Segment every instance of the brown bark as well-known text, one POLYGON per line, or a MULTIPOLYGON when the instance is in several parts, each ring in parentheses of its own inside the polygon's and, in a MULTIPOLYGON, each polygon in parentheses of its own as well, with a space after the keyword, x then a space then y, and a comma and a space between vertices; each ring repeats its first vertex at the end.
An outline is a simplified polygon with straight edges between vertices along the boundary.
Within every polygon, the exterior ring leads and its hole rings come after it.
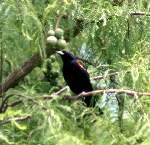
POLYGON ((5 120, 1 122, 0 121, 0 125, 4 125, 8 123, 11 123, 13 121, 19 122, 22 121, 27 120, 31 118, 31 115, 28 115, 19 117, 10 118, 7 120, 5 120))
MULTIPOLYGON (((19 82, 21 80, 29 73, 37 66, 41 64, 42 63, 42 59, 40 53, 35 53, 30 59, 25 62, 24 63, 20 68, 13 71, 7 78, 4 83, 0 84, 0 96, 2 96, 4 92, 5 92, 10 88, 12 88, 16 86, 19 82)), ((47 52, 47 56, 52 55, 55 51, 55 49, 49 49, 45 52, 47 52)))

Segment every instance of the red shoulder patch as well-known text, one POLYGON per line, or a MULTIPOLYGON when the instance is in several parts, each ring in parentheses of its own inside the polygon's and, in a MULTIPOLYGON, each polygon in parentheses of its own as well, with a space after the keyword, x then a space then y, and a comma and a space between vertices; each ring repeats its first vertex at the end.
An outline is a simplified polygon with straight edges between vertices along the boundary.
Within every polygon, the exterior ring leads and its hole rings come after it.
POLYGON ((81 69, 85 69, 86 71, 85 64, 80 60, 78 60, 76 61, 78 65, 81 69))

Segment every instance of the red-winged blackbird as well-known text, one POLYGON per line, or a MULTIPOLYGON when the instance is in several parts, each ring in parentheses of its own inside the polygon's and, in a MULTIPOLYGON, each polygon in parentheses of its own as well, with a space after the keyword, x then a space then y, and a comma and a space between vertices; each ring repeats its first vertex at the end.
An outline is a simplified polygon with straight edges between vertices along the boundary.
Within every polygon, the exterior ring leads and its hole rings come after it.
MULTIPOLYGON (((85 68, 84 67, 83 63, 76 57, 74 57, 71 53, 64 51, 57 51, 57 52, 61 57, 63 61, 63 67, 62 69, 64 78, 67 84, 70 88, 75 94, 79 94, 83 92, 88 92, 93 90, 92 86, 90 82, 89 75, 85 68)), ((92 96, 88 96, 84 98, 84 101, 88 107, 91 106, 91 102, 92 96)), ((94 105, 93 103, 92 106, 94 105)))

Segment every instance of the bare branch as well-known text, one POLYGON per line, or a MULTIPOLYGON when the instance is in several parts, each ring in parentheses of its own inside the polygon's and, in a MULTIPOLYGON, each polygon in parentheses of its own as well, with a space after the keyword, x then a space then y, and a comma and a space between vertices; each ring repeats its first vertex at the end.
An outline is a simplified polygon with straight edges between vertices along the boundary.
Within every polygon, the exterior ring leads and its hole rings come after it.
MULTIPOLYGON (((65 99, 70 100, 78 100, 80 98, 93 95, 94 98, 94 95, 106 93, 110 93, 121 94, 125 94, 129 96, 137 97, 146 96, 150 96, 150 92, 139 92, 131 90, 123 89, 103 89, 101 90, 96 90, 89 92, 83 92, 78 95, 74 96, 64 96, 65 99)), ((59 95, 60 94, 52 93, 54 94, 44 96, 39 99, 50 100, 59 95)))
POLYGON ((133 16, 150 16, 150 13, 142 12, 131 12, 130 15, 133 16))
POLYGON ((24 102, 22 100, 18 100, 10 104, 8 104, 8 107, 13 107, 18 105, 24 102))
POLYGON ((34 54, 28 61, 27 61, 21 66, 22 67, 18 69, 13 72, 9 75, 5 81, 5 82, 0 85, 0 95, 4 92, 8 90, 8 89, 13 87, 17 85, 22 78, 24 78, 25 75, 32 71, 32 69, 36 66, 41 63, 41 58, 39 53, 34 54))
MULTIPOLYGON (((134 97, 141 96, 150 96, 150 95, 149 91, 148 93, 146 92, 137 92, 132 90, 122 89, 107 89, 103 90, 97 90, 89 92, 83 92, 78 95, 74 96, 68 96, 66 97, 65 95, 65 99, 70 100, 76 100, 80 98, 88 96, 93 95, 93 96, 97 94, 108 93, 122 94, 126 94, 130 96, 136 96, 134 97)), ((9 119, 5 121, 0 122, 0 125, 3 125, 9 123, 14 120, 17 121, 21 121, 31 118, 31 115, 27 115, 27 116, 12 118, 9 119)), ((52 99, 54 97, 53 93, 52 95, 44 97, 42 97, 40 98, 44 100, 47 99, 52 99)), ((64 90, 67 88, 65 87, 62 89, 60 90, 64 90)), ((56 94, 59 95, 59 93, 55 93, 56 96, 56 94)))
POLYGON ((0 122, 0 125, 4 125, 12 122, 13 121, 17 121, 18 122, 26 120, 31 118, 31 115, 28 115, 19 117, 10 118, 8 119, 0 122))
POLYGON ((106 78, 112 76, 120 74, 118 73, 120 72, 115 72, 113 73, 108 74, 105 76, 101 76, 103 75, 94 77, 90 78, 93 80, 98 80, 106 78))
POLYGON ((93 96, 98 94, 107 93, 123 94, 126 94, 130 96, 150 96, 150 93, 144 92, 138 92, 130 90, 122 89, 107 89, 103 90, 97 90, 89 92, 83 92, 78 95, 74 96, 69 96, 65 97, 65 99, 74 100, 76 100, 82 97, 90 96, 93 95, 93 96))
MULTIPOLYGON (((29 73, 37 66, 41 64, 42 63, 42 59, 40 53, 35 53, 30 59, 25 62, 24 63, 21 67, 10 74, 7 78, 4 83, 0 84, 0 97, 4 91, 5 92, 10 88, 15 87, 20 81, 21 80, 29 73)), ((51 55, 52 54, 57 50, 53 49, 50 49, 50 48, 45 52, 47 52, 47 56, 51 55)))
POLYGON ((64 87, 55 93, 55 95, 60 95, 61 94, 69 88, 70 87, 66 86, 64 87))
POLYGON ((12 96, 8 95, 10 96, 2 96, 2 99, 0 107, 0 113, 5 112, 8 106, 7 102, 8 104, 8 99, 12 96))
POLYGON ((59 27, 61 19, 62 18, 64 14, 59 14, 57 17, 56 22, 55 29, 59 27))
MULTIPOLYGON (((83 97, 89 96, 93 95, 94 98, 94 95, 106 93, 124 94, 128 95, 129 96, 135 97, 150 96, 150 92, 139 92, 131 90, 123 89, 103 89, 101 90, 96 90, 89 92, 83 92, 78 95, 74 96, 64 96, 64 99, 69 100, 77 100, 83 97)), ((43 100, 50 100, 54 98, 54 97, 58 97, 61 93, 67 89, 68 86, 64 87, 63 89, 61 89, 60 93, 58 93, 59 91, 56 93, 54 93, 50 95, 43 95, 43 96, 38 98, 38 99, 43 100)), ((23 101, 19 100, 9 105, 9 104, 7 105, 13 107, 21 103, 23 103, 23 101)), ((34 102, 32 103, 38 104, 35 100, 29 99, 27 100, 34 102)))

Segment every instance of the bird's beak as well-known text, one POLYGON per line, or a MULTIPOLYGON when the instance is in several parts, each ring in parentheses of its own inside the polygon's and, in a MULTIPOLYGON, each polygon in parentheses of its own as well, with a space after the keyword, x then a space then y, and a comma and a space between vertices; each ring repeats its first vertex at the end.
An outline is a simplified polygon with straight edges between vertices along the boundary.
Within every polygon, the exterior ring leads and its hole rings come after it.
POLYGON ((56 51, 56 53, 60 55, 64 55, 65 54, 61 51, 56 51))

